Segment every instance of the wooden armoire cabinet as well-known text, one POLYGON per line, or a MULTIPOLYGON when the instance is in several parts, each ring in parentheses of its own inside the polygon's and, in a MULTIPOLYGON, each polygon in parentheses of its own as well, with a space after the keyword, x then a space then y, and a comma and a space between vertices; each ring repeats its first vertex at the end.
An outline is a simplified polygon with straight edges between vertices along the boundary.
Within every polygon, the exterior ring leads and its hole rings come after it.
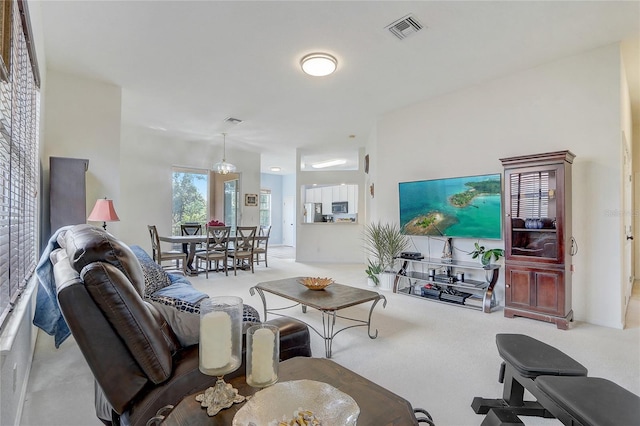
POLYGON ((573 318, 572 303, 571 263, 572 232, 571 221, 571 167, 575 155, 569 151, 554 152, 500 159, 504 167, 505 185, 505 303, 504 315, 511 318, 518 316, 554 323, 561 329, 567 329, 573 318))

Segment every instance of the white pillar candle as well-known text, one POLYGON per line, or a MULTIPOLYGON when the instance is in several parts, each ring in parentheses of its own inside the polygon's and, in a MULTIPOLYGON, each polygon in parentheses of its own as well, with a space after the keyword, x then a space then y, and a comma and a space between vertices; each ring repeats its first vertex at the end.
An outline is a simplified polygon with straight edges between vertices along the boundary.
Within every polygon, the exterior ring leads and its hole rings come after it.
POLYGON ((204 315, 201 319, 200 326, 201 363, 204 368, 209 369, 218 369, 224 367, 231 362, 232 350, 232 336, 231 317, 225 311, 214 311, 204 315))
POLYGON ((266 383, 271 381, 274 379, 275 373, 273 366, 274 360, 273 361, 275 341, 275 334, 267 328, 262 328, 254 331, 252 345, 252 381, 256 383, 266 383))

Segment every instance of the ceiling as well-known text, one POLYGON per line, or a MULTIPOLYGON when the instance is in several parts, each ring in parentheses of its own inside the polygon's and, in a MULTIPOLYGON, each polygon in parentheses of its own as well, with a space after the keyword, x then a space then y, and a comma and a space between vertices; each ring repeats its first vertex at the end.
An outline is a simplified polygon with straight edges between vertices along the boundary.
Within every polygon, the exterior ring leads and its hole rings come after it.
POLYGON ((261 152, 263 173, 273 166, 282 166, 281 175, 295 172, 295 148, 302 147, 314 155, 321 151, 346 151, 364 146, 376 121, 387 112, 596 47, 622 40, 635 117, 640 116, 640 41, 640 1, 501 2, 497 1, 332 1, 43 1, 28 1, 31 11, 40 14, 48 68, 89 77, 122 86, 122 122, 143 126, 187 145, 190 141, 207 141, 222 146, 222 131, 227 133, 227 147, 261 152), (302 74, 299 63, 303 55, 321 50, 338 58, 338 70, 331 76, 316 78, 302 74), (384 27, 411 13, 425 28, 400 41, 384 27), (244 121, 238 125, 224 122, 230 116, 244 121))

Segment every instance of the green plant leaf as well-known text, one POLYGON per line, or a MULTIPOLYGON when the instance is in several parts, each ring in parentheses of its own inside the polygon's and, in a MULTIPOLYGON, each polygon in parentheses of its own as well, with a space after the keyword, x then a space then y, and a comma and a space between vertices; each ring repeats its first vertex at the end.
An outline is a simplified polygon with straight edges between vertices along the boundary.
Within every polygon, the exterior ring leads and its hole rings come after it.
POLYGON ((375 262, 381 265, 383 271, 388 270, 392 270, 395 262, 395 258, 399 257, 402 251, 406 249, 409 243, 406 237, 401 231, 400 227, 395 224, 377 222, 368 224, 365 227, 364 239, 366 252, 373 258, 375 262))

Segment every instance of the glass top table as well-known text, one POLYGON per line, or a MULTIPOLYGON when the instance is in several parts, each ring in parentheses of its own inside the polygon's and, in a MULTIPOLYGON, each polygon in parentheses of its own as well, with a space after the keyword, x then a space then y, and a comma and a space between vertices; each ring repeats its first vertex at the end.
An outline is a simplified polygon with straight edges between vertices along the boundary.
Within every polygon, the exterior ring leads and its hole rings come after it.
POLYGON ((284 279, 262 282, 249 289, 252 296, 257 292, 263 303, 265 322, 269 314, 280 316, 288 316, 279 312, 300 305, 303 313, 307 313, 305 308, 309 307, 319 310, 322 315, 323 330, 319 331, 308 323, 309 328, 323 338, 325 345, 325 356, 331 359, 333 338, 340 332, 350 328, 364 326, 368 327, 368 334, 371 339, 375 339, 379 332, 371 333, 371 319, 373 311, 378 302, 382 299, 384 308, 387 302, 385 297, 376 292, 340 284, 334 283, 322 290, 309 290, 298 281, 304 277, 293 277, 284 279), (338 310, 373 301, 366 320, 337 315, 338 310), (296 302, 292 305, 279 308, 268 308, 265 293, 269 293, 296 302), (351 325, 335 330, 336 317, 349 321, 351 325))

